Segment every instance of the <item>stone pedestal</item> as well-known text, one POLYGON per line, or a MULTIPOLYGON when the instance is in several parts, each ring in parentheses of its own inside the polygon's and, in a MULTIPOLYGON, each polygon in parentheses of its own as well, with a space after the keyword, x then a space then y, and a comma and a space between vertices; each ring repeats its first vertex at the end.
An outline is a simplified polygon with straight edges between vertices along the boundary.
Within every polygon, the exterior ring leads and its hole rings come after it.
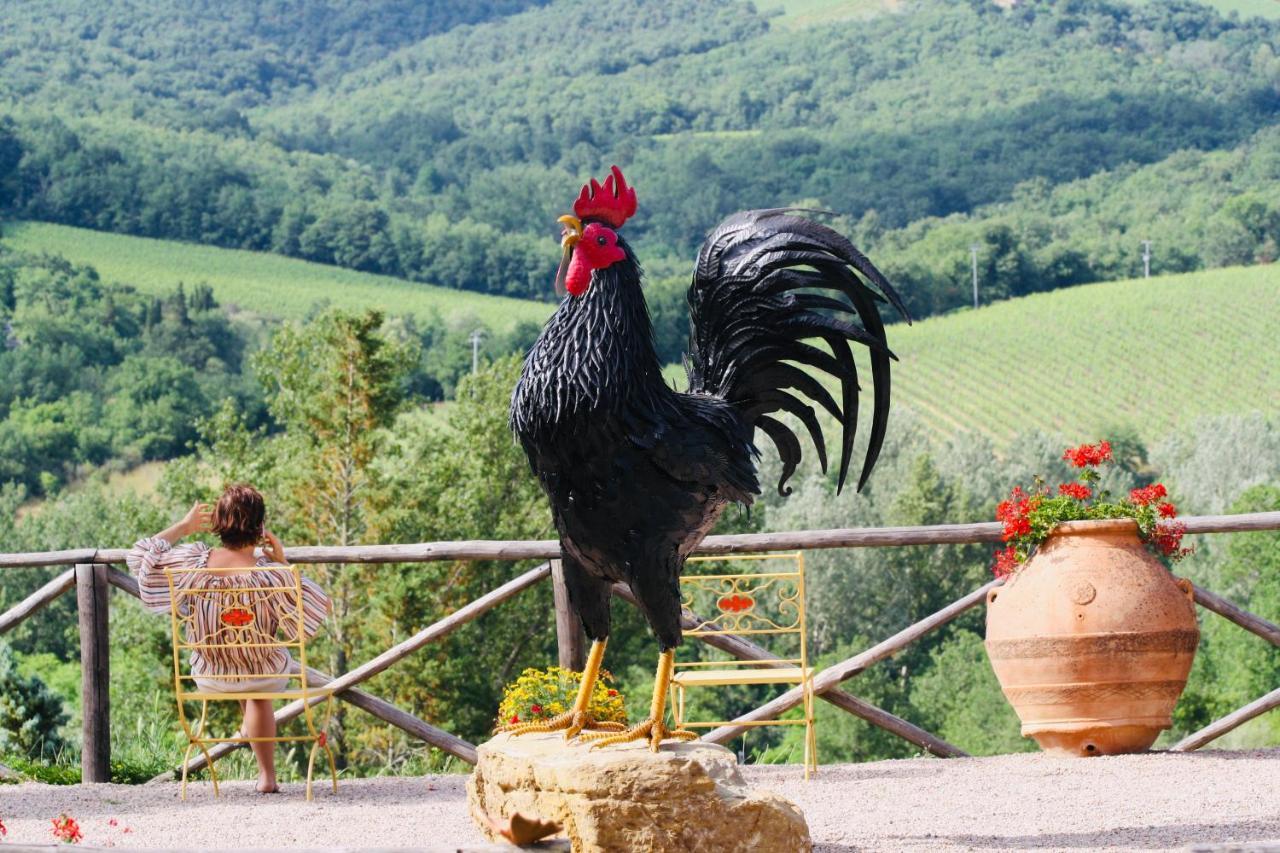
POLYGON ((733 753, 721 746, 697 742, 666 742, 658 753, 651 753, 645 741, 593 750, 578 742, 565 743, 559 733, 513 737, 502 733, 478 748, 478 763, 467 784, 469 808, 474 821, 491 840, 499 840, 493 825, 519 813, 560 823, 576 852, 634 850, 679 852, 692 851, 807 851, 812 848, 806 820, 795 805, 777 794, 748 788, 740 773, 733 753))

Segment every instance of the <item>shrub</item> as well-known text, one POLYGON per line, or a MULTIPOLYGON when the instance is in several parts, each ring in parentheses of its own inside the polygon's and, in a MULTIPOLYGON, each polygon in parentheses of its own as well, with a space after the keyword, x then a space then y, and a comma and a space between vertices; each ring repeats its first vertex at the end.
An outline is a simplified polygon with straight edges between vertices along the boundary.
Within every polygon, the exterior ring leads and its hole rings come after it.
POLYGON ((57 755, 66 745, 59 730, 68 720, 61 701, 37 676, 24 677, 19 673, 12 649, 6 644, 0 644, 0 753, 13 753, 36 759, 46 759, 57 755))

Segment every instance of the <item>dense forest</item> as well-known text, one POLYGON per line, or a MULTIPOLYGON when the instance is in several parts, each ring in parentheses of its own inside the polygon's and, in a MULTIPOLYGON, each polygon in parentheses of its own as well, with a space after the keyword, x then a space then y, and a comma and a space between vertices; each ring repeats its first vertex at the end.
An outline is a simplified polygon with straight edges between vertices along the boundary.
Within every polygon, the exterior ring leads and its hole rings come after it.
POLYGON ((24 3, 0 35, 0 89, 0 204, 16 215, 121 232, 264 250, 460 288, 547 299, 555 223, 581 179, 621 162, 641 191, 641 211, 628 230, 655 273, 682 276, 703 233, 723 215, 742 208, 800 203, 833 210, 899 281, 919 315, 964 305, 967 246, 976 242, 990 298, 1140 272, 1140 240, 1154 239, 1159 272, 1270 259, 1275 255, 1277 219, 1274 122, 1280 110, 1280 22, 1224 16, 1186 0, 1133 6, 1114 0, 1024 3, 1007 10, 985 0, 918 0, 900 14, 801 30, 773 26, 769 17, 736 0, 676 3, 442 4, 429 15, 405 2, 329 3, 305 13, 323 24, 293 28, 297 4, 232 4, 225 18, 162 0, 71 15, 24 3), (209 49, 194 57, 186 46, 193 31, 209 49), (1235 201, 1239 183, 1255 188, 1256 199, 1235 201), (1143 205, 1129 202, 1141 182, 1143 205))
MULTIPOLYGON (((918 318, 966 307, 975 250, 983 302, 1142 272, 1141 240, 1153 241, 1154 273, 1274 261, 1280 251, 1280 21, 1224 15, 1191 1, 1028 0, 1008 9, 986 0, 910 0, 893 13, 797 28, 741 0, 589 3, 584 0, 376 0, 66 3, 10 2, 0 23, 0 222, 27 219, 279 254, 478 292, 547 299, 558 256, 555 223, 584 179, 618 162, 639 190, 641 209, 626 231, 646 265, 659 351, 670 362, 682 354, 687 272, 703 233, 732 210, 783 204, 821 209, 889 274, 918 318)), ((505 424, 518 358, 539 330, 526 323, 490 329, 475 373, 469 323, 332 308, 321 289, 307 318, 280 322, 269 302, 237 311, 196 280, 156 297, 58 257, 0 248, 0 552, 127 545, 233 481, 253 481, 268 495, 272 527, 290 544, 550 537, 550 515, 505 424), (134 495, 110 477, 155 462, 159 484, 134 495), (357 441, 333 440, 354 423, 357 441)), ((1062 476, 1061 448, 1096 436, 1058 436, 1029 423, 1007 448, 962 431, 943 440, 899 406, 877 471, 865 493, 833 499, 831 478, 804 468, 788 501, 769 495, 748 513, 726 512, 721 531, 962 522, 988 517, 1011 483, 1062 476)), ((927 614, 988 578, 990 549, 937 547, 816 553, 809 562, 814 654, 826 661, 845 656, 927 614)), ((550 591, 537 588, 371 682, 371 691, 469 739, 485 737, 505 681, 555 658, 550 591)), ((1201 419, 1147 444, 1122 422, 1107 433, 1122 451, 1112 487, 1166 481, 1186 514, 1280 509, 1280 422, 1273 411, 1201 419)), ((852 691, 979 754, 1027 748, 985 662, 976 611, 860 676, 852 691)), ((322 668, 341 672, 510 577, 520 565, 458 562, 409 567, 315 566, 338 606, 316 646, 322 668)), ((74 775, 79 687, 73 599, 64 598, 0 642, 0 761, 74 775)), ((176 756, 166 624, 116 595, 112 616, 114 713, 118 778, 142 781, 176 756)), ((1222 622, 1205 622, 1205 641, 1175 728, 1184 733, 1271 688, 1280 660, 1222 622)), ((1272 535, 1207 538, 1181 570, 1252 611, 1280 620, 1280 552, 1272 535)), ((348 773, 409 772, 442 766, 441 756, 358 713, 344 710, 335 737, 348 773)), ((823 760, 864 760, 913 754, 910 746, 825 706, 818 711, 823 760)), ((609 661, 634 713, 646 700, 653 648, 639 617, 622 607, 609 661)), ((48 579, 48 571, 14 570, 0 575, 0 610, 48 579)), ((760 731, 745 748, 764 760, 798 760, 794 738, 760 731)), ((699 700, 694 712, 725 717, 760 695, 745 689, 699 700)), ((1236 736, 1245 745, 1280 741, 1276 720, 1264 720, 1236 736)))

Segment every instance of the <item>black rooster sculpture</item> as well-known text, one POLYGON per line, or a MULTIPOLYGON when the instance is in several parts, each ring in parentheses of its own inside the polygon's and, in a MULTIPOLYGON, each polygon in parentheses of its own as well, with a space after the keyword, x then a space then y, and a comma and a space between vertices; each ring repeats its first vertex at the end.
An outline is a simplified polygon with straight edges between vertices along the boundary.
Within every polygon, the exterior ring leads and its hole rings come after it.
POLYGON ((569 291, 528 355, 512 398, 510 421, 552 506, 569 597, 592 644, 574 709, 549 721, 512 726, 513 733, 564 730, 566 740, 592 728, 583 738, 599 745, 647 739, 655 751, 664 738, 694 739, 693 732, 667 729, 663 719, 675 648, 682 640, 679 580, 686 559, 731 502, 749 505, 759 492, 753 431, 760 429, 774 442, 782 459, 780 494, 801 458, 801 442, 775 412, 788 412, 806 426, 825 472, 827 463, 824 435, 814 409, 789 391, 798 391, 828 411, 843 426, 838 485, 846 480, 857 422, 859 385, 849 341, 868 347, 875 393, 870 439, 858 486, 863 486, 875 463, 886 430, 890 392, 890 353, 876 302, 887 300, 907 318, 901 299, 877 269, 844 237, 787 209, 752 210, 732 215, 714 229, 701 248, 688 295, 691 318, 688 393, 677 393, 663 381, 636 257, 617 231, 636 210, 636 197, 616 165, 605 182, 584 186, 571 216, 561 217, 563 256, 556 286, 569 291), (591 719, 587 710, 610 631, 611 584, 629 583, 661 649, 650 718, 629 729, 591 719), (819 372, 839 380, 840 404, 813 375, 819 372))

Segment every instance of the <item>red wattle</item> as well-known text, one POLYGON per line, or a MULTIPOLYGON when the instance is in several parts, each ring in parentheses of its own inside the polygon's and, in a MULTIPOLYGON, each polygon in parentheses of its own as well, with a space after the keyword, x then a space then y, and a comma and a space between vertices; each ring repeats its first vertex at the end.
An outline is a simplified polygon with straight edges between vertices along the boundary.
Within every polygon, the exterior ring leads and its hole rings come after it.
POLYGON ((565 281, 566 290, 575 297, 580 297, 586 292, 589 286, 592 273, 592 269, 587 264, 580 253, 575 251, 569 265, 565 281))

